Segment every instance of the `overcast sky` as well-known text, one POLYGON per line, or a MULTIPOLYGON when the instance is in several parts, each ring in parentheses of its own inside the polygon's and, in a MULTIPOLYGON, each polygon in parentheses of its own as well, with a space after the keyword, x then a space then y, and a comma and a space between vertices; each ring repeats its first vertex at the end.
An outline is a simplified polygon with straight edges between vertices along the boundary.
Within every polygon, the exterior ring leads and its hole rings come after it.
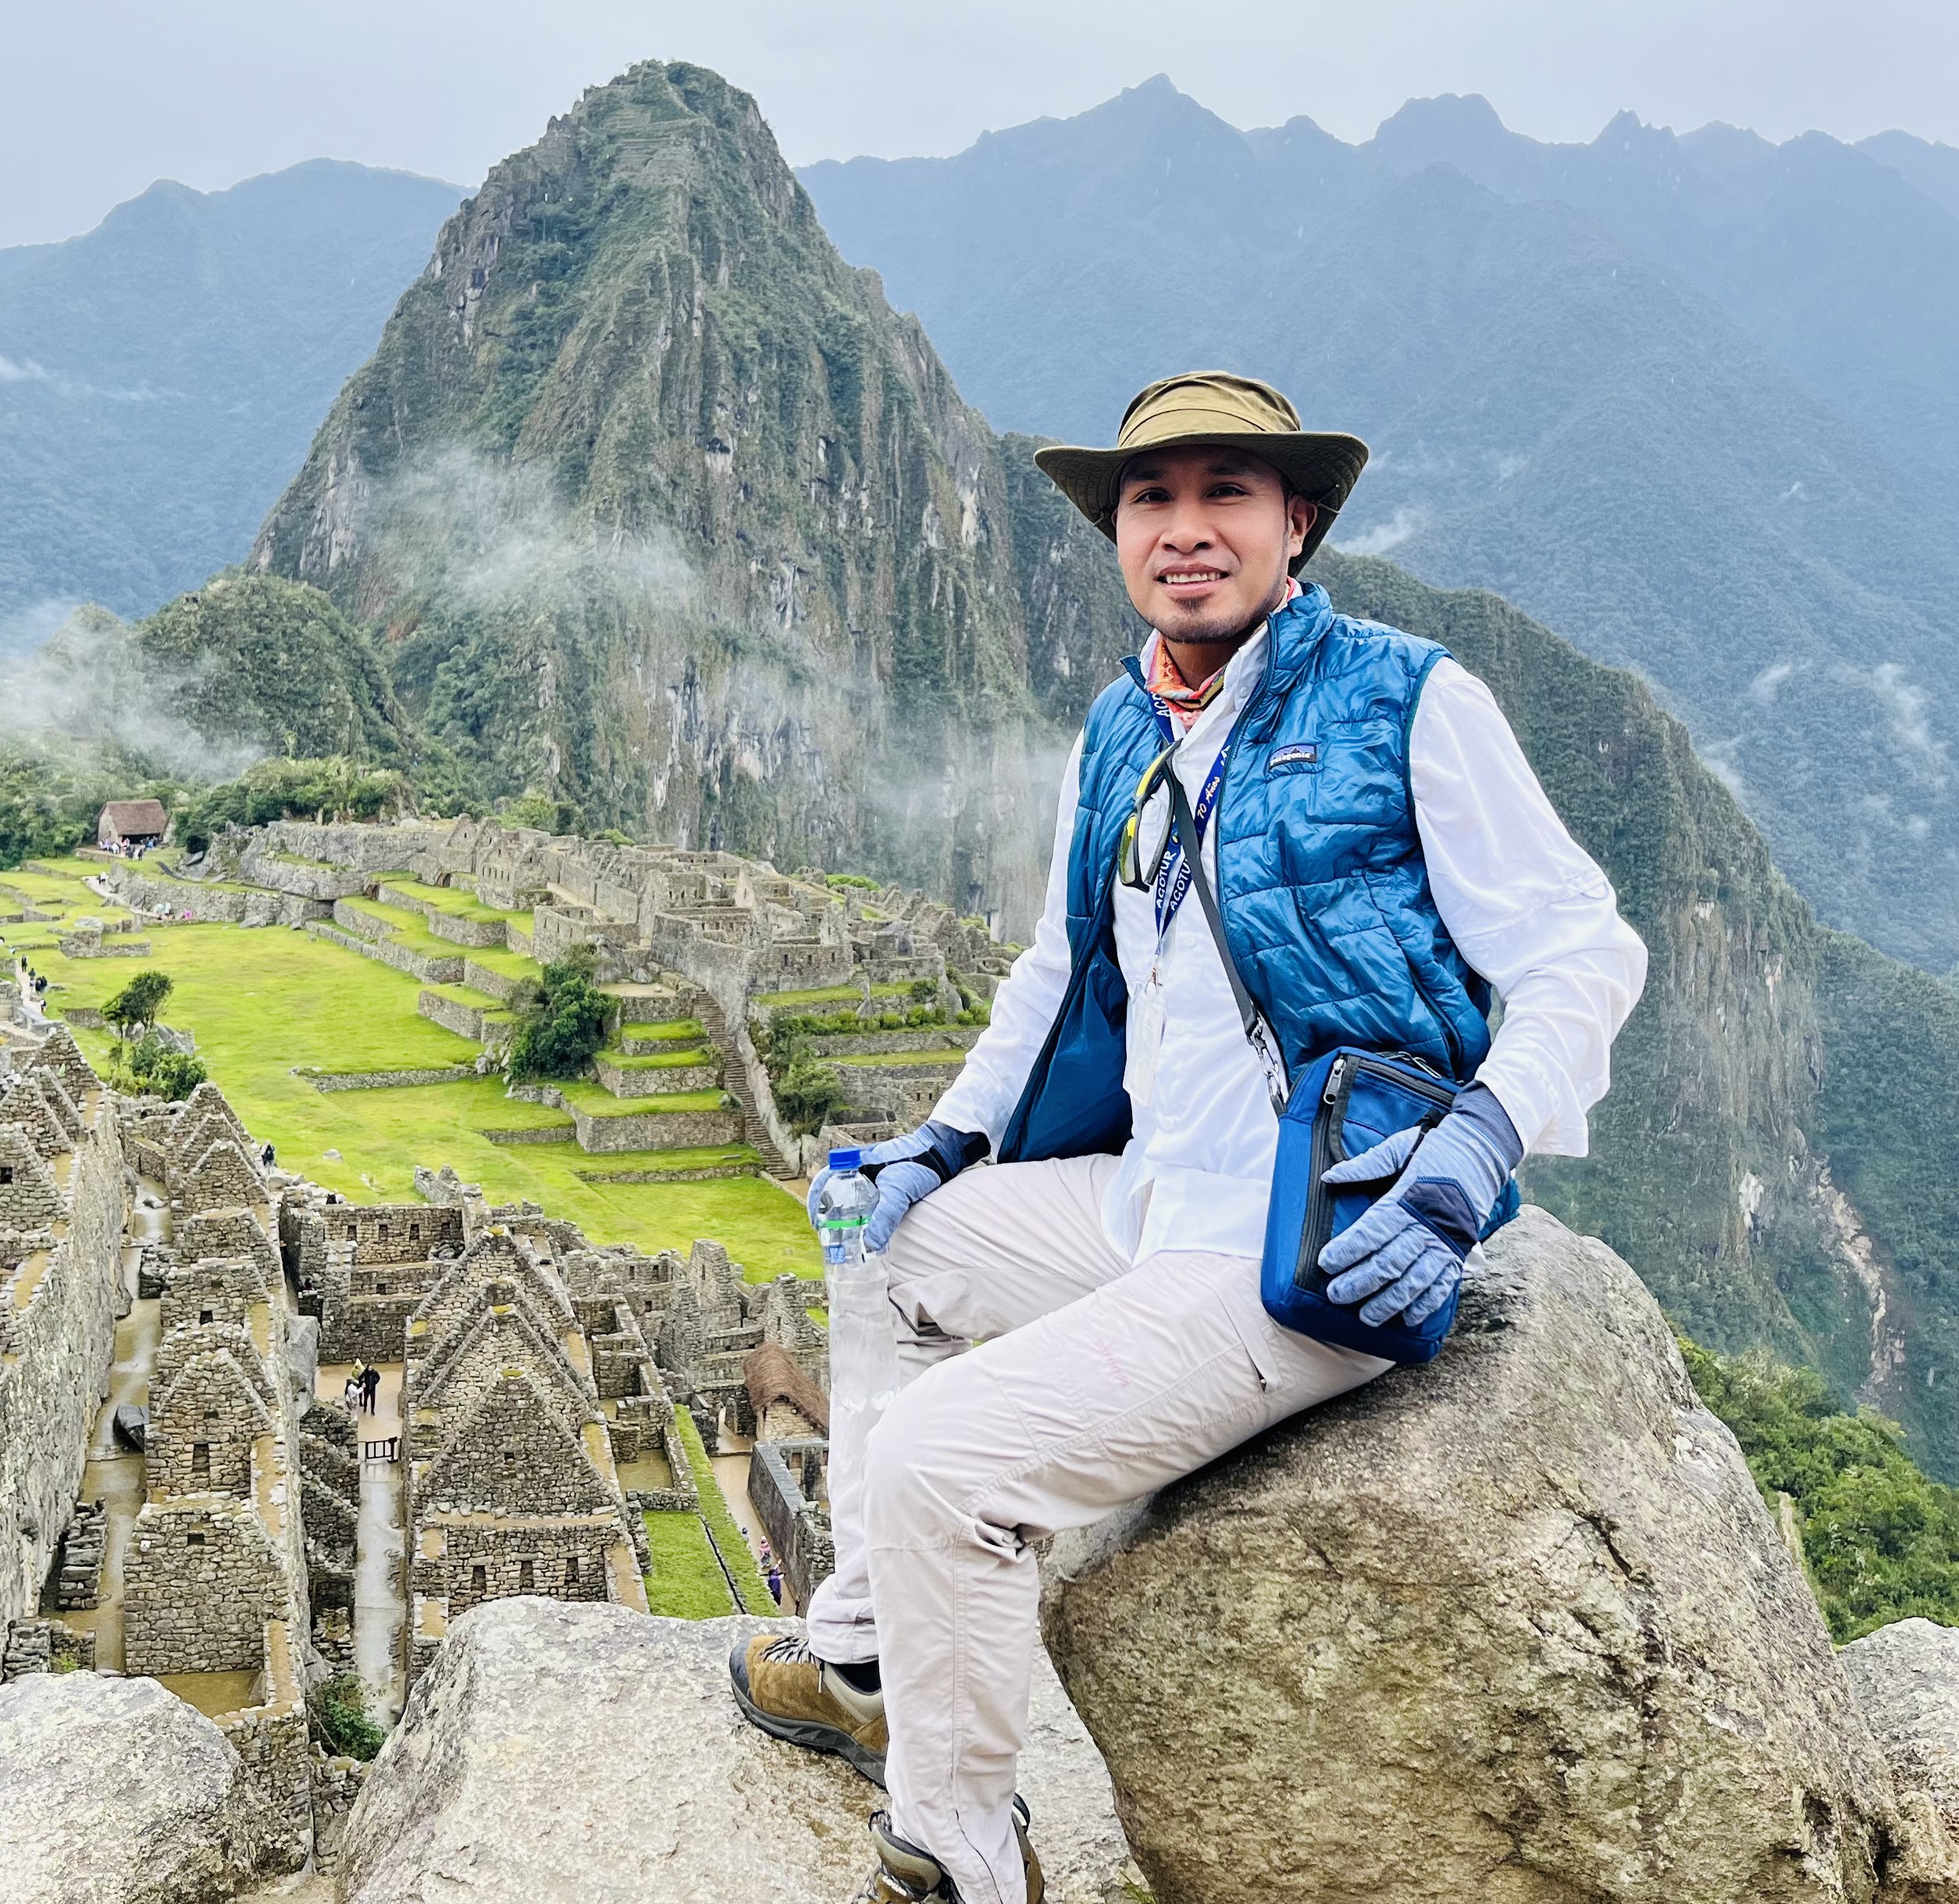
POLYGON ((1512 127, 1544 139, 1590 139, 1621 108, 1683 131, 1718 118, 1782 139, 1815 127, 1851 140, 1892 126, 1959 144, 1959 0, 0 0, 0 245, 59 238, 91 226, 110 206, 163 176, 209 190, 316 155, 404 168, 473 186, 498 158, 536 139, 550 115, 639 58, 686 58, 712 66, 757 95, 790 159, 956 151, 983 130, 1082 110, 1160 71, 1228 121, 1248 127, 1305 114, 1345 139, 1362 139, 1409 96, 1481 91, 1512 127))

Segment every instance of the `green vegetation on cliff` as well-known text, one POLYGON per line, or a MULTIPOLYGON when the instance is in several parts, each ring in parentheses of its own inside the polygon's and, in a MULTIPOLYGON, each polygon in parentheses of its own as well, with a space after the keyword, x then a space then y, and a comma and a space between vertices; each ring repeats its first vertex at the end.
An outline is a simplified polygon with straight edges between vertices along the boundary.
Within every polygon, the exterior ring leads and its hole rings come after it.
POLYGON ((536 146, 501 163, 443 233, 433 268, 405 293, 372 361, 351 380, 259 539, 257 566, 326 588, 345 610, 385 625, 395 685, 430 743, 449 749, 483 800, 533 790, 573 803, 593 822, 798 863, 846 857, 931 884, 969 903, 1036 893, 1038 825, 1025 811, 1029 702, 1005 479, 992 432, 963 404, 917 325, 886 307, 874 279, 839 259, 750 98, 698 66, 646 63, 588 93, 536 146))
POLYGON ((1907 1452, 1897 1425, 1868 1411, 1851 1414, 1840 1407, 1815 1371, 1779 1366, 1764 1358, 1722 1358, 1683 1340, 1681 1346, 1694 1385, 1709 1408, 1733 1431, 1772 1513, 1786 1494, 1795 1512, 1810 1580, 1833 1636, 1840 1646, 1890 1622, 1916 1616, 1959 1626, 1959 1490, 1929 1479, 1907 1452))
POLYGON ((226 573, 176 599, 135 626, 135 638, 157 678, 173 684, 173 713, 205 735, 247 742, 269 753, 297 756, 351 756, 368 762, 391 763, 403 754, 400 728, 386 665, 374 639, 318 589, 269 576, 226 573))

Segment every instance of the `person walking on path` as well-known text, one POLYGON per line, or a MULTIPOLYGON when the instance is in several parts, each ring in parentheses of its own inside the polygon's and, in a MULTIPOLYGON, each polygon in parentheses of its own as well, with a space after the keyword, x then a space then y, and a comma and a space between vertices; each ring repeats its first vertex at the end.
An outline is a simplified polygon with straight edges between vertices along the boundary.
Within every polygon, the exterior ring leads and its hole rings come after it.
POLYGON ((1318 1255, 1327 1297, 1370 1329, 1418 1324, 1445 1305, 1525 1154, 1583 1155, 1589 1109, 1608 1088, 1611 1044, 1644 986, 1646 955, 1605 876, 1558 820, 1489 690, 1433 642, 1342 615, 1299 573, 1359 478, 1366 447, 1346 434, 1306 432, 1283 395, 1249 379, 1197 372, 1151 386, 1130 405, 1113 449, 1042 448, 1036 462, 1110 539, 1149 639, 1093 705, 1063 775, 1044 913, 961 1073, 921 1129, 863 1153, 878 1197, 865 1243, 883 1252, 903 1386, 852 1468, 833 1454, 829 1485, 836 1562, 798 1636, 750 1640, 730 1657, 735 1697, 751 1721, 779 1737, 841 1755, 887 1787, 866 1903, 1038 1904, 1043 1885, 1014 1771, 1026 1733, 1039 1589, 1032 1543, 1166 1485, 1282 1420, 1377 1377, 1391 1360, 1281 1328, 1261 1304, 1260 1269, 1285 1085, 1341 1047, 1407 1056, 1448 1081, 1448 1110, 1340 1168, 1391 1187, 1318 1255))
POLYGON ((381 1380, 381 1372, 378 1367, 369 1365, 362 1374, 362 1404, 366 1412, 373 1415, 378 1412, 378 1393, 381 1380))

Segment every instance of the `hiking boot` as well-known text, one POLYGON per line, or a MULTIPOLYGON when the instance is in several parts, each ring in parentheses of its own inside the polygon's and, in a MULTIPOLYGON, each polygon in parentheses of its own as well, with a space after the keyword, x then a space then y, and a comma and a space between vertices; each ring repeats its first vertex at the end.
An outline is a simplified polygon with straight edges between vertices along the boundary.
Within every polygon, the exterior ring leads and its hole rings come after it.
MULTIPOLYGON (((889 1813, 879 1811, 871 1817, 870 1829, 879 1862, 851 1904, 960 1904, 959 1894, 931 1856, 896 1835, 892 1829, 889 1813)), ((1027 1904, 1044 1904, 1044 1875, 1029 1838, 1030 1813, 1024 1799, 1017 1795, 1013 1802, 1013 1824, 1024 1866, 1027 1904)))
POLYGON ((772 1735, 810 1749, 840 1756, 868 1778, 882 1787, 888 1740, 882 1692, 860 1691, 835 1667, 816 1658, 803 1637, 762 1635, 736 1645, 729 1658, 731 1678, 736 1700, 750 1721, 772 1735))

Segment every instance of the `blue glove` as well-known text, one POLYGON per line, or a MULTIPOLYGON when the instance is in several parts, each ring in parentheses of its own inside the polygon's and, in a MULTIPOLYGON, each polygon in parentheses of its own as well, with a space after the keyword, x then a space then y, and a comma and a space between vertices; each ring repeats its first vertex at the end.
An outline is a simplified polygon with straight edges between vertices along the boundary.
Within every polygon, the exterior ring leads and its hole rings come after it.
MULTIPOLYGON (((865 1248, 872 1254, 884 1251, 903 1216, 910 1207, 987 1154, 991 1144, 984 1134, 968 1134, 934 1119, 907 1134, 863 1149, 860 1172, 875 1185, 880 1198, 865 1227, 865 1248)), ((827 1167, 813 1178, 807 1202, 811 1222, 817 1225, 817 1196, 832 1173, 827 1167)))
POLYGON ((1459 1285, 1462 1266, 1523 1153, 1523 1145, 1497 1098, 1485 1086, 1473 1084, 1459 1094, 1450 1112, 1425 1137, 1419 1126, 1397 1132, 1361 1155, 1325 1171, 1322 1181, 1334 1184, 1373 1181, 1397 1175, 1392 1188, 1321 1251, 1318 1265, 1333 1279, 1325 1291, 1329 1300, 1343 1304, 1360 1304, 1360 1321, 1378 1327, 1398 1315, 1413 1327, 1441 1308, 1459 1285))

